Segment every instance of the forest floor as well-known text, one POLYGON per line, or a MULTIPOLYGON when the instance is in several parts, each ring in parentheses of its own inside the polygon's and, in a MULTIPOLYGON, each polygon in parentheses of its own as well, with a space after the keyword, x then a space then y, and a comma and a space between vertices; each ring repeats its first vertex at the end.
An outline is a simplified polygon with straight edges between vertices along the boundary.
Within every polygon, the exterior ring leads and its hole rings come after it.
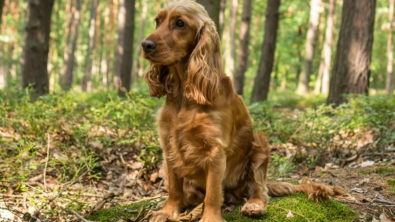
MULTIPOLYGON (((113 95, 97 94, 77 97, 73 94, 53 95, 31 102, 26 96, 4 95, 0 94, 0 157, 0 221, 47 221, 144 221, 135 217, 149 212, 166 199, 167 193, 163 183, 163 173, 161 169, 161 154, 158 144, 154 116, 161 101, 152 101, 145 95, 136 95, 124 101, 113 95)), ((271 142, 272 158, 269 171, 270 181, 280 180, 295 183, 305 183, 314 182, 344 187, 350 194, 324 203, 317 203, 300 194, 270 200, 267 214, 258 218, 243 217, 239 212, 241 206, 223 206, 224 219, 230 221, 395 221, 395 120, 395 98, 379 97, 367 100, 363 98, 333 111, 330 107, 311 105, 319 102, 290 98, 284 102, 277 100, 275 106, 271 103, 249 106, 254 125, 268 135, 271 142)))

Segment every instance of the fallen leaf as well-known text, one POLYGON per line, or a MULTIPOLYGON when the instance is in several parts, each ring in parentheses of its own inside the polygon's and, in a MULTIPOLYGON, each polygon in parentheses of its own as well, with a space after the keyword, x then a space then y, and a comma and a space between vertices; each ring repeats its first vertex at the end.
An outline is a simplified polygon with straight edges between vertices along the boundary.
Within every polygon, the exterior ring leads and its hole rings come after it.
POLYGON ((366 162, 362 162, 360 166, 363 167, 373 166, 374 165, 374 161, 364 161, 366 162))
POLYGON ((144 165, 144 163, 140 162, 137 162, 133 163, 130 167, 134 170, 142 168, 144 165))
POLYGON ((235 205, 232 205, 228 206, 222 209, 222 214, 226 214, 230 213, 235 209, 235 205))
POLYGON ((294 216, 291 211, 288 211, 287 215, 285 216, 288 218, 293 218, 294 216))
POLYGON ((380 217, 380 222, 391 222, 393 221, 389 219, 384 212, 380 215, 379 219, 380 217))
POLYGON ((150 180, 153 184, 157 179, 159 174, 160 173, 156 172, 150 175, 150 180))
POLYGON ((320 166, 316 166, 315 169, 315 173, 317 174, 325 170, 320 166))
POLYGON ((360 188, 353 188, 350 190, 358 193, 364 193, 367 191, 360 188))
POLYGON ((203 203, 196 207, 189 213, 185 212, 179 215, 176 219, 183 222, 195 220, 197 218, 199 218, 200 219, 203 213, 203 209, 204 207, 203 203))

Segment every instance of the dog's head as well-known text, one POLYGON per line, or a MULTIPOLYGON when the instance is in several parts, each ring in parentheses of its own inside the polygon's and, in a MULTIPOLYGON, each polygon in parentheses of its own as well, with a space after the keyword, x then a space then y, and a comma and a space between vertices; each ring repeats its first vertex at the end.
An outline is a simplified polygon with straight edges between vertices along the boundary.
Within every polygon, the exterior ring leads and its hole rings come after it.
POLYGON ((145 39, 142 43, 145 58, 150 61, 150 66, 146 74, 145 78, 150 88, 150 95, 158 98, 171 93, 170 87, 168 83, 170 78, 169 67, 181 63, 187 63, 186 81, 184 87, 185 96, 189 99, 194 100, 199 104, 210 105, 214 97, 218 92, 218 87, 219 77, 222 72, 222 62, 220 48, 220 40, 214 23, 210 18, 203 6, 191 0, 179 0, 177 1, 169 1, 164 9, 160 11, 155 19, 156 26, 156 30, 145 39))

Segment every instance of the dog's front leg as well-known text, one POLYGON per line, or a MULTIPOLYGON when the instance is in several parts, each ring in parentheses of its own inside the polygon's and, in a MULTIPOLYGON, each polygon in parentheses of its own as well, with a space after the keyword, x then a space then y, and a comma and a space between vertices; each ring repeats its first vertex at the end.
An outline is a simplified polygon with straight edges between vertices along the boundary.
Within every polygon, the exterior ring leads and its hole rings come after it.
POLYGON ((183 204, 184 199, 183 194, 183 179, 177 176, 170 165, 169 165, 167 159, 166 161, 167 169, 168 185, 169 195, 162 210, 155 212, 150 220, 150 222, 163 222, 167 220, 167 218, 176 218, 180 212, 181 209, 183 204))
POLYGON ((206 172, 206 194, 204 202, 204 210, 203 217, 201 222, 223 222, 221 211, 221 207, 223 202, 222 183, 226 167, 226 156, 223 150, 218 148, 214 148, 210 153, 208 157, 206 157, 208 160, 206 172))

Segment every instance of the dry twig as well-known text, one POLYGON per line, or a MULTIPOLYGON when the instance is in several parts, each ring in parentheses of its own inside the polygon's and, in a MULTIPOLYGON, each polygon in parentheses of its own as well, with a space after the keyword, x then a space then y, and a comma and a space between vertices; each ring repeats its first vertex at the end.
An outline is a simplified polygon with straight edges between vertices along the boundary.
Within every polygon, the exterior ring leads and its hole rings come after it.
POLYGON ((41 208, 34 213, 35 216, 37 216, 43 208, 44 208, 53 201, 57 198, 66 190, 71 186, 77 182, 77 181, 84 176, 89 172, 90 172, 90 169, 89 169, 82 174, 76 179, 70 183, 70 184, 65 187, 52 198, 45 203, 41 208))
MULTIPOLYGON (((292 213, 302 217, 305 219, 306 219, 306 221, 310 222, 310 220, 306 217, 303 215, 296 212, 292 212, 291 210, 292 213)), ((276 208, 283 210, 287 212, 291 211, 284 208, 277 206, 273 206, 276 208)))

